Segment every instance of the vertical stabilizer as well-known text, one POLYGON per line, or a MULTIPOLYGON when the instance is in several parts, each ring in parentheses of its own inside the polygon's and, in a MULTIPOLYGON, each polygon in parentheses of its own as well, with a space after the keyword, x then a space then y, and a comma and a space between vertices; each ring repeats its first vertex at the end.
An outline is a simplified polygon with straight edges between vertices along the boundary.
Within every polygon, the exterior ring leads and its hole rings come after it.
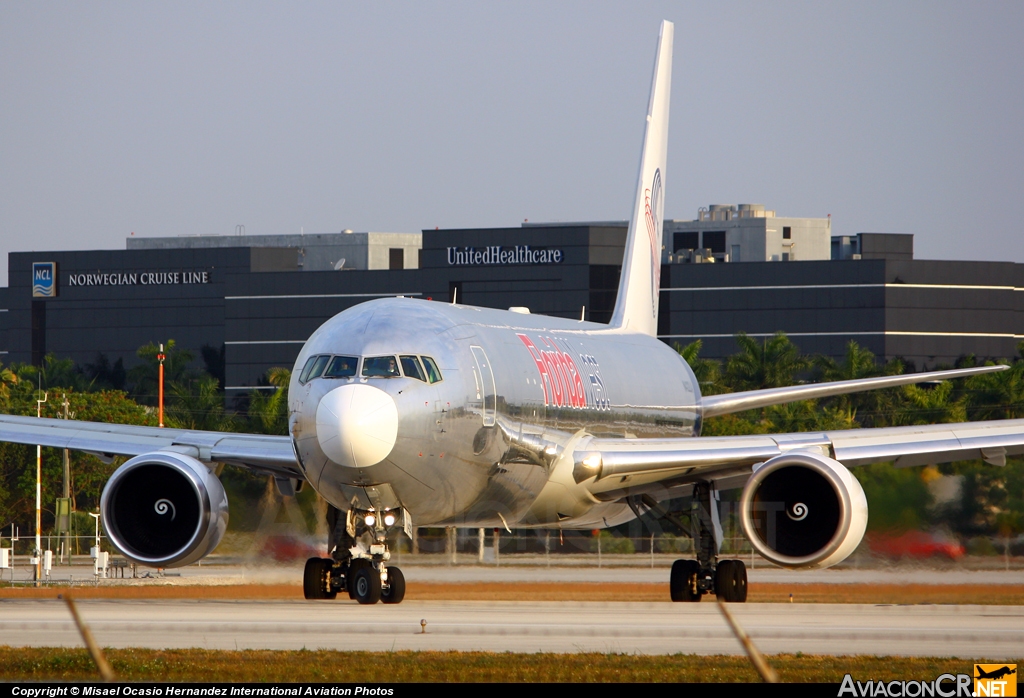
POLYGON ((653 336, 657 334, 664 200, 674 24, 663 20, 656 54, 635 201, 627 237, 622 270, 616 303, 610 325, 627 331, 644 333, 653 336))

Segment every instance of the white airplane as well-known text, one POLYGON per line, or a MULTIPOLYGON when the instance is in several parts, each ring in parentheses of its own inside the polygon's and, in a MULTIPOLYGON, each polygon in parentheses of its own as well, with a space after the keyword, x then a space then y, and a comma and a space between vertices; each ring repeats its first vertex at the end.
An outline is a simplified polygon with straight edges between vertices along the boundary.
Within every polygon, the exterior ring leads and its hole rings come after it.
POLYGON ((303 578, 306 598, 333 598, 341 591, 362 603, 399 603, 405 594, 405 577, 390 562, 389 539, 413 526, 449 526, 588 529, 614 526, 657 509, 661 500, 692 496, 691 530, 697 559, 675 561, 669 581, 673 601, 698 601, 709 592, 733 602, 746 599, 746 572, 742 561, 717 559, 722 538, 717 502, 720 489, 742 487, 741 526, 759 554, 786 568, 821 568, 841 562, 861 542, 868 516, 865 494, 847 467, 882 461, 913 465, 981 458, 994 465, 1024 451, 1024 420, 713 438, 700 437, 702 419, 794 401, 1004 370, 1004 365, 703 396, 687 362, 656 337, 673 32, 673 24, 664 21, 660 31, 633 210, 615 310, 608 325, 406 298, 379 299, 350 308, 324 323, 307 341, 296 360, 289 389, 290 436, 268 436, 155 428, 0 415, 0 440, 80 450, 103 457, 130 456, 109 479, 100 500, 104 527, 112 543, 127 557, 146 566, 171 567, 193 563, 214 550, 227 527, 228 500, 212 468, 226 462, 272 475, 285 495, 308 483, 328 502, 329 557, 308 560, 303 578))

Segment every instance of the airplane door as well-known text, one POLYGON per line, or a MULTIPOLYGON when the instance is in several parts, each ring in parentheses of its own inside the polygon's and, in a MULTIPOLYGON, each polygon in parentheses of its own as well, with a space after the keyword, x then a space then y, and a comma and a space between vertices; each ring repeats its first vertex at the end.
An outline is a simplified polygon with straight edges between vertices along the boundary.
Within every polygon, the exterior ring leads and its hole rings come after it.
POLYGON ((484 427, 494 426, 495 422, 496 400, 496 389, 491 365, 483 348, 478 346, 471 346, 474 360, 474 378, 476 382, 476 401, 481 404, 481 410, 484 427))

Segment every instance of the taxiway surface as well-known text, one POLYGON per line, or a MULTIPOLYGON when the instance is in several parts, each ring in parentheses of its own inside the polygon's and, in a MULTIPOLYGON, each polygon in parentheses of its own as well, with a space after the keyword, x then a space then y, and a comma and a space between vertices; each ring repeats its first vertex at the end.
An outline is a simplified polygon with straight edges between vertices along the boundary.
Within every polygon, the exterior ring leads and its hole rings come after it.
MULTIPOLYGON (((80 600, 77 605, 100 645, 113 647, 240 649, 435 650, 538 652, 573 652, 741 654, 742 649, 726 625, 715 603, 686 604, 613 602, 501 602, 413 601, 394 606, 360 606, 350 601, 196 601, 80 600)), ((780 653, 901 655, 905 656, 1018 657, 1024 644, 1024 606, 910 606, 791 604, 734 604, 729 608, 764 653, 780 653)), ((81 646, 81 639, 62 600, 0 600, 0 646, 81 646)))

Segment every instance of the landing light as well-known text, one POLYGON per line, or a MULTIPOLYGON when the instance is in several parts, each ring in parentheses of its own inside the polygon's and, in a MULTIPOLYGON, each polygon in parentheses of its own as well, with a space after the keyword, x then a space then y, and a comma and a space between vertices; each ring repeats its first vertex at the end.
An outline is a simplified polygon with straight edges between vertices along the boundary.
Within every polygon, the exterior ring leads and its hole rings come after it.
POLYGON ((396 522, 396 518, 394 514, 389 512, 385 514, 384 518, 384 522, 386 526, 390 527, 396 522))
POLYGON ((601 458, 600 454, 595 453, 590 455, 583 459, 582 464, 591 469, 595 469, 601 467, 601 458))
POLYGON ((376 521, 376 517, 372 514, 367 514, 364 518, 364 522, 366 526, 371 527, 375 525, 376 521))

